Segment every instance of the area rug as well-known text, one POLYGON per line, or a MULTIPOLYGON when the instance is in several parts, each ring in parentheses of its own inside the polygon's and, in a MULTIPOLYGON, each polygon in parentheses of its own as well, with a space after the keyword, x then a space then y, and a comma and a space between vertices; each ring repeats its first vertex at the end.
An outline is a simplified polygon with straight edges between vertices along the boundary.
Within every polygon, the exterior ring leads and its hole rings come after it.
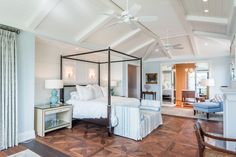
POLYGON ((214 113, 210 114, 209 119, 207 119, 206 114, 207 113, 200 113, 202 112, 197 113, 194 117, 193 110, 192 108, 189 109, 183 108, 169 107, 163 106, 161 110, 162 112, 162 114, 178 116, 183 117, 193 118, 200 119, 208 120, 219 121, 223 121, 223 113, 221 112, 213 114, 214 113))
POLYGON ((32 151, 28 149, 25 150, 9 156, 7 157, 42 157, 32 151))

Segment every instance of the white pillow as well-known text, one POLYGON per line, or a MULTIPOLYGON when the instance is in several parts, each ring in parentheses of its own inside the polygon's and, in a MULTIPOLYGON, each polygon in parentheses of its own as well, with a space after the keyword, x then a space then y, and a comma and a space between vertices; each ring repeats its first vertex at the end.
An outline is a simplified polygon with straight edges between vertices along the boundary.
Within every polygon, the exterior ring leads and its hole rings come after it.
POLYGON ((108 88, 106 87, 101 87, 102 93, 103 93, 103 97, 107 97, 108 95, 108 88))
POLYGON ((74 91, 70 93, 71 99, 74 100, 80 100, 79 95, 80 94, 76 91, 74 91))
POLYGON ((98 98, 103 97, 103 94, 100 86, 96 84, 94 85, 92 85, 92 90, 93 88, 95 98, 98 98))
POLYGON ((80 100, 89 100, 94 99, 94 94, 92 88, 91 88, 88 86, 82 86, 76 85, 77 93, 78 91, 80 100))

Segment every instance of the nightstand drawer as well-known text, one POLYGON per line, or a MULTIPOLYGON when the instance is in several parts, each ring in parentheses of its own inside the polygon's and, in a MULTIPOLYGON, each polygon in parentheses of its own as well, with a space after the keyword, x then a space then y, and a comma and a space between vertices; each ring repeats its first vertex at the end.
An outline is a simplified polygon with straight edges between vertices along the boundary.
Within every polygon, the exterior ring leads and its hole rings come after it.
POLYGON ((45 115, 54 114, 63 112, 70 111, 70 108, 60 108, 62 109, 51 110, 45 111, 45 115))

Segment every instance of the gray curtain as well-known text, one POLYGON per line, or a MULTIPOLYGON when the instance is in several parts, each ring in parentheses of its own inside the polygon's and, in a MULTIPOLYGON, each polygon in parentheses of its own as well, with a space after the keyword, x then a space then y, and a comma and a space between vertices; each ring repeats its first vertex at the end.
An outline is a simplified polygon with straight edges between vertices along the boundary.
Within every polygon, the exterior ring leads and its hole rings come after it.
POLYGON ((16 33, 0 29, 0 106, 0 150, 17 145, 18 144, 17 117, 17 65, 16 60, 17 62, 16 49, 16 33))

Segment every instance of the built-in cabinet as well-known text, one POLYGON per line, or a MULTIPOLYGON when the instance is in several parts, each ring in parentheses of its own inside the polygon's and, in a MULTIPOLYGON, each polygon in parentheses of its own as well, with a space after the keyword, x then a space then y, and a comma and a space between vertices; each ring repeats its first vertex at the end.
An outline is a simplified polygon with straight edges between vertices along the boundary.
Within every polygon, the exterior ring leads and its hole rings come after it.
MULTIPOLYGON (((235 58, 236 50, 236 42, 235 38, 234 38, 231 45, 231 62, 230 71, 231 79, 231 83, 230 87, 226 88, 222 88, 222 91, 224 94, 224 135, 225 137, 234 138, 236 138, 236 83, 235 70, 236 56, 235 58)), ((229 142, 226 144, 227 148, 227 149, 231 150, 236 151, 236 143, 229 142)))

